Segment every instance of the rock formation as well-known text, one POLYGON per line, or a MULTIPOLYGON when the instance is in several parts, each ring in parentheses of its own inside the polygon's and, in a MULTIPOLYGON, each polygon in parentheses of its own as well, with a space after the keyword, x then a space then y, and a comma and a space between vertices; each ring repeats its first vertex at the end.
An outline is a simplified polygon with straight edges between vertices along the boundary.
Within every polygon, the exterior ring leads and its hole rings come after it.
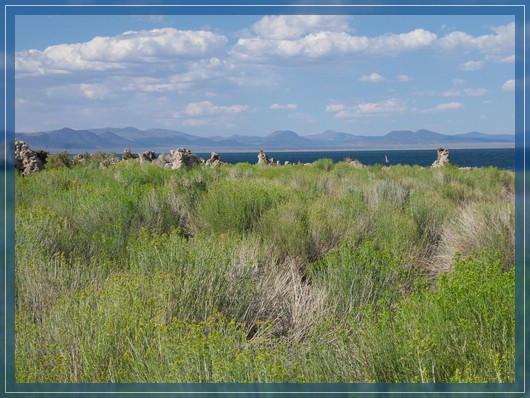
POLYGON ((136 157, 131 151, 129 148, 125 148, 123 152, 122 159, 125 160, 132 159, 136 157))
POLYGON ((183 167, 190 168, 195 167, 193 166, 199 165, 204 162, 198 156, 189 150, 185 148, 180 148, 170 151, 172 158, 172 164, 171 169, 179 169, 183 167))
POLYGON ((49 153, 41 150, 37 151, 31 150, 27 144, 23 141, 15 138, 15 166, 16 170, 20 171, 24 175, 26 175, 38 172, 44 169, 44 165, 48 154, 49 153))
POLYGON ((100 169, 105 169, 118 163, 120 160, 118 157, 112 154, 111 154, 98 164, 100 169))
POLYGON ((223 164, 223 162, 218 154, 214 152, 211 152, 211 157, 206 162, 206 166, 217 166, 223 164))
POLYGON ((356 160, 350 160, 348 163, 348 164, 357 169, 362 169, 366 166, 361 163, 360 161, 356 160))
POLYGON ((150 151, 146 151, 140 154, 139 157, 140 164, 147 163, 151 163, 155 158, 156 160, 156 155, 154 151, 148 150, 150 151))
POLYGON ((263 149, 260 149, 260 150, 257 156, 258 156, 258 164, 263 165, 267 165, 272 164, 271 160, 269 159, 263 149))
POLYGON ((437 150, 437 160, 433 162, 432 166, 430 167, 442 167, 448 164, 449 164, 449 153, 448 149, 443 148, 439 147, 437 150))
POLYGON ((88 163, 89 162, 91 157, 90 154, 86 153, 82 153, 84 154, 77 154, 73 156, 74 165, 75 164, 80 164, 84 165, 88 163))

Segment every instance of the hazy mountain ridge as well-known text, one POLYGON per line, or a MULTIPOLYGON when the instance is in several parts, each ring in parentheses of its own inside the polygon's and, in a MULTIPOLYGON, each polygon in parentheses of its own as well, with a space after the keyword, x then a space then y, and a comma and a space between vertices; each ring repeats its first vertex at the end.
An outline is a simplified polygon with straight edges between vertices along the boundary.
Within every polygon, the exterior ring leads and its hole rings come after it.
POLYGON ((279 130, 264 136, 241 135, 235 134, 229 137, 214 136, 210 137, 201 137, 170 129, 156 129, 140 130, 133 127, 106 128, 75 130, 69 128, 33 133, 16 133, 16 137, 22 139, 32 147, 54 152, 65 150, 72 152, 115 151, 121 153, 125 147, 137 152, 146 150, 165 151, 178 147, 184 147, 196 151, 252 151, 261 149, 270 150, 311 150, 323 149, 336 150, 397 149, 434 148, 438 146, 446 146, 454 148, 490 147, 507 147, 514 146, 515 140, 513 135, 490 135, 478 132, 471 132, 448 135, 422 129, 417 131, 403 130, 392 131, 382 136, 372 136, 358 135, 330 130, 317 134, 302 136, 291 130, 279 130))

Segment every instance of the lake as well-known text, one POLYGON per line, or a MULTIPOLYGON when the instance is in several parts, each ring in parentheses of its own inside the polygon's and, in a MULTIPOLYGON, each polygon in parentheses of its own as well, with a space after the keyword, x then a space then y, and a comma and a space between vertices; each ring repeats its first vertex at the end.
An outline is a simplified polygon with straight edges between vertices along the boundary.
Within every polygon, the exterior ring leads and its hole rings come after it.
MULTIPOLYGON (((347 157, 358 160, 365 165, 381 164, 386 165, 409 165, 430 166, 437 158, 436 150, 393 150, 353 151, 326 151, 286 152, 266 152, 269 159, 279 160, 282 164, 286 161, 293 163, 310 163, 321 158, 329 158, 336 162, 341 161, 347 157), (389 162, 385 163, 385 155, 389 162)), ((511 148, 504 148, 500 149, 450 149, 450 163, 460 167, 482 167, 493 166, 502 169, 514 170, 515 160, 515 150, 511 148)), ((218 152, 224 162, 232 164, 242 162, 257 163, 257 152, 228 153, 218 152)), ((197 153, 201 157, 205 159, 210 158, 210 153, 197 153)))

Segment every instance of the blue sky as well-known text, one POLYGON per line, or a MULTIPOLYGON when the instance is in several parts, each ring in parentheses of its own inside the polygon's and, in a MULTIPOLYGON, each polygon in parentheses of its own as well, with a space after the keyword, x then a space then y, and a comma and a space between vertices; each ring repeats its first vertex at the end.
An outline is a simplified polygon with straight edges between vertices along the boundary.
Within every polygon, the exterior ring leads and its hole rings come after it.
POLYGON ((319 133, 328 129, 362 135, 382 135, 392 130, 428 129, 448 134, 476 131, 492 134, 514 134, 514 17, 507 15, 399 15, 352 15, 134 16, 85 15, 81 16, 17 15, 15 21, 16 131, 31 132, 69 127, 76 129, 107 127, 168 128, 202 136, 264 135, 277 130, 293 130, 302 135, 319 133))

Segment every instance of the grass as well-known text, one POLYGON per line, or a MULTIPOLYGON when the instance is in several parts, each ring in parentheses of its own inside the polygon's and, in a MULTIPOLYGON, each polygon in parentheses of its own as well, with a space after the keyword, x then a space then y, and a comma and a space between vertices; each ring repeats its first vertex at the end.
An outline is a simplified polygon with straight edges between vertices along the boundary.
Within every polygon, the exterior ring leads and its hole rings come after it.
POLYGON ((493 168, 462 170, 452 167, 433 169, 405 166, 355 168, 346 163, 322 159, 309 166, 262 167, 246 164, 172 171, 128 161, 101 170, 96 163, 71 165, 58 158, 42 173, 16 178, 16 382, 514 382, 514 173, 493 168))

